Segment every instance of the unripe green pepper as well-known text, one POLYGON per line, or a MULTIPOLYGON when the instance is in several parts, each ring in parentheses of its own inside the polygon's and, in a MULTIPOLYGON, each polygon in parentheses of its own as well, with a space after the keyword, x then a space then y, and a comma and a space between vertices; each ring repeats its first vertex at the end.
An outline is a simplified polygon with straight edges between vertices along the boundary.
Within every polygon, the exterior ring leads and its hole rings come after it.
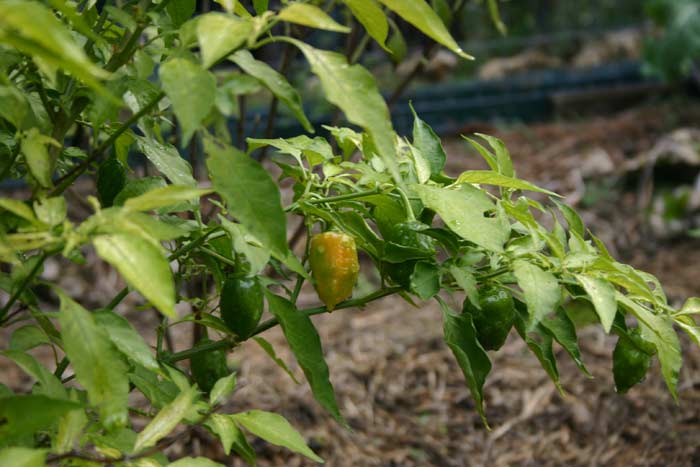
POLYGON ((225 281, 221 291, 220 310, 222 318, 227 327, 241 339, 247 339, 256 328, 262 316, 264 304, 263 295, 263 289, 257 277, 245 277, 229 276, 225 281))
MULTIPOLYGON (((190 367, 193 379, 203 392, 209 393, 218 380, 228 375, 229 373, 226 361, 226 353, 222 350, 213 350, 196 354, 190 358, 190 367)), ((201 345, 214 342, 208 338, 199 339, 198 345, 201 345)))
POLYGON ((345 233, 329 231, 315 235, 311 238, 309 261, 313 277, 315 281, 315 287, 319 297, 329 311, 333 310, 337 304, 351 296, 355 284, 359 274, 359 262, 355 242, 353 238, 345 233))
POLYGON ((613 353, 613 372, 616 389, 620 393, 626 393, 630 388, 643 380, 651 364, 651 357, 655 350, 652 344, 646 341, 641 337, 639 328, 631 329, 626 335, 621 335, 617 343, 613 353))
POLYGON ((479 289, 479 310, 466 298, 463 305, 463 313, 471 313, 479 342, 485 350, 497 350, 502 347, 514 323, 516 315, 515 305, 511 294, 505 287, 486 286, 479 289))
POLYGON ((393 282, 407 290, 410 288, 410 280, 415 268, 416 260, 429 260, 435 257, 435 239, 419 231, 424 230, 429 226, 416 221, 408 221, 397 224, 390 229, 384 249, 384 271, 393 282))

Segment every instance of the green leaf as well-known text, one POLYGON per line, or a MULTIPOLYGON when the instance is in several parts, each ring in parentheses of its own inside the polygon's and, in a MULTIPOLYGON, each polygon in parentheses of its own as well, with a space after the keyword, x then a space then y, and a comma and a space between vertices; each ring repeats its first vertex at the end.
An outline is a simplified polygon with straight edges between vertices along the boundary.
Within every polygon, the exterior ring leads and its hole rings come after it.
POLYGON ((168 262, 161 251, 151 243, 141 238, 122 234, 102 235, 92 239, 98 255, 117 269, 130 285, 136 289, 162 313, 171 318, 176 318, 175 305, 175 289, 171 270, 168 262))
POLYGON ((207 458, 203 457, 185 457, 169 464, 168 463, 168 467, 225 467, 223 464, 217 463, 207 458))
POLYGON ((255 238, 292 269, 296 271, 303 268, 295 265, 287 246, 286 233, 286 217, 282 208, 279 189, 266 170, 254 159, 228 145, 224 146, 210 138, 204 138, 204 145, 207 156, 207 166, 214 188, 224 199, 231 214, 239 220, 255 238), (230 175, 236 173, 236 178, 230 175))
POLYGON ((19 130, 22 130, 31 127, 31 110, 26 97, 20 90, 13 86, 0 86, 0 100, 6 105, 0 106, 0 117, 5 119, 13 125, 19 130))
POLYGON ((77 381, 87 390, 90 403, 98 408, 105 427, 111 428, 125 426, 128 419, 128 394, 129 390, 126 365, 110 340, 109 336, 96 322, 93 315, 61 292, 59 292, 61 304, 59 319, 65 352, 70 361, 75 373, 77 381))
POLYGON ((154 408, 162 408, 173 400, 179 393, 179 389, 173 382, 163 379, 159 379, 157 374, 142 367, 136 365, 133 371, 128 376, 132 384, 150 401, 154 408))
POLYGON ((34 389, 33 393, 37 395, 45 395, 52 398, 59 399, 63 399, 67 398, 67 393, 60 381, 55 375, 42 365, 31 355, 19 350, 8 350, 1 353, 6 357, 13 361, 26 373, 38 381, 39 387, 34 389))
POLYGON ((498 168, 494 170, 505 176, 513 178, 515 177, 515 173, 510 155, 504 143, 499 139, 489 135, 479 133, 475 133, 475 135, 487 141, 495 153, 495 160, 498 168))
POLYGON ((116 348, 128 358, 148 369, 158 371, 159 366, 153 355, 151 350, 142 337, 125 318, 109 310, 100 310, 92 314, 97 324, 102 327, 116 348))
POLYGON ((0 446, 6 446, 38 431, 46 429, 54 425, 64 413, 74 410, 81 409, 81 405, 75 402, 63 399, 54 399, 41 395, 23 395, 0 398, 0 418, 3 422, 0 426, 0 446))
POLYGON ((181 202, 191 202, 199 204, 197 200, 202 196, 214 191, 210 189, 200 189, 192 187, 179 185, 169 185, 164 187, 155 189, 147 192, 139 196, 130 198, 124 203, 125 207, 140 211, 148 211, 174 205, 181 202))
POLYGON ((213 406, 219 404, 224 403, 226 398, 232 393, 234 388, 236 384, 236 377, 235 372, 229 375, 219 379, 214 385, 210 393, 210 404, 213 406))
POLYGON ((202 64, 203 68, 207 69, 226 56, 232 53, 247 41, 253 30, 253 25, 250 21, 232 16, 214 12, 200 16, 197 23, 197 35, 202 57, 202 64))
POLYGON ((252 54, 247 50, 239 50, 229 58, 247 74, 254 77, 275 95, 280 101, 286 105, 300 122, 306 131, 313 133, 314 131, 313 127, 306 116, 303 109, 302 100, 297 90, 289 84, 285 76, 279 73, 263 61, 255 60, 252 54))
POLYGON ((483 404, 483 387, 486 379, 491 369, 491 363, 487 354, 478 341, 471 314, 467 313, 457 315, 441 300, 439 300, 443 312, 444 334, 444 340, 453 353, 462 371, 479 413, 484 424, 488 427, 483 404))
POLYGON ((285 371, 295 384, 300 384, 292 372, 285 363, 285 362, 278 357, 272 345, 266 340, 260 336, 252 337, 266 353, 275 363, 278 367, 285 371))
POLYGON ((395 142, 395 135, 391 122, 388 108, 376 85, 373 75, 360 65, 348 65, 344 56, 338 53, 316 49, 298 40, 287 38, 285 40, 295 45, 303 52, 311 67, 312 72, 318 76, 328 101, 337 106, 344 112, 349 122, 361 126, 370 136, 382 160, 397 183, 402 183, 396 159, 395 142))
POLYGON ((334 157, 332 148, 325 138, 320 137, 310 138, 304 134, 296 137, 285 139, 280 138, 274 139, 262 139, 248 138, 249 152, 266 145, 274 146, 281 154, 288 154, 292 156, 298 161, 299 165, 303 167, 303 163, 302 156, 304 156, 312 167, 320 164, 334 157))
POLYGON ((34 211, 41 222, 52 227, 60 224, 65 220, 67 213, 67 208, 65 200, 62 196, 34 200, 34 211))
POLYGON ((272 413, 259 410, 252 410, 231 415, 235 422, 242 426, 253 434, 275 445, 284 447, 307 457, 319 463, 324 461, 309 448, 303 438, 289 423, 285 418, 277 414, 272 413))
POLYGON ((52 186, 51 176, 53 174, 55 162, 54 158, 50 155, 46 145, 54 141, 53 139, 40 133, 38 129, 32 128, 23 137, 21 143, 21 150, 31 174, 42 187, 48 187, 52 186))
POLYGON ((392 34, 387 43, 387 48, 391 55, 390 58, 394 64, 399 64, 404 60, 408 53, 408 47, 405 39, 400 29, 393 20, 390 23, 392 30, 392 34))
POLYGON ((464 171, 458 178, 455 183, 459 184, 463 183, 486 184, 521 190, 527 190, 536 192, 545 193, 551 196, 560 196, 555 193, 537 186, 529 182, 515 178, 505 176, 494 171, 480 170, 464 171))
POLYGON ((26 325, 15 330, 10 338, 9 347, 12 350, 26 351, 44 344, 49 344, 52 342, 45 332, 38 327, 33 325, 26 325))
POLYGON ((219 437, 225 454, 229 455, 231 448, 246 462, 250 465, 255 465, 256 457, 255 452, 246 439, 244 434, 235 423, 231 415, 217 414, 216 413, 211 415, 205 423, 206 427, 219 437))
POLYGON ((164 144, 159 142, 155 139, 137 136, 136 140, 138 148, 155 166, 164 175, 175 185, 187 186, 191 187, 196 186, 197 183, 192 174, 192 168, 188 162, 182 157, 175 147, 166 143, 164 144))
POLYGON ((12 447, 0 450, 0 465, 11 467, 44 467, 47 450, 45 449, 33 449, 22 447, 12 447))
POLYGON ((294 23, 314 28, 344 33, 350 33, 350 28, 340 25, 322 10, 314 5, 294 2, 289 4, 278 13, 278 18, 283 21, 294 23))
POLYGON ((100 202, 104 207, 109 207, 114 203, 114 199, 124 187, 127 181, 126 174, 126 168, 117 157, 111 157, 102 163, 97 171, 97 192, 99 196, 100 202))
POLYGON ((378 0, 425 34, 462 57, 468 59, 473 59, 473 57, 462 50, 450 34, 445 25, 440 18, 425 0, 378 0))
POLYGON ((4 209, 24 219, 37 226, 41 226, 41 222, 37 218, 31 208, 21 201, 8 198, 0 198, 0 208, 4 209))
MULTIPOLYGON (((84 410, 73 410, 64 414, 59 421, 56 436, 53 445, 53 452, 60 454, 65 453, 75 448, 81 436, 84 429, 88 422, 88 418, 84 410)), ((73 389, 71 392, 71 400, 78 401, 79 397, 77 390, 73 389)))
POLYGON ((452 265, 454 266, 450 266, 449 271, 452 275, 460 288, 465 292, 469 301, 475 308, 480 309, 478 290, 476 286, 476 280, 471 271, 466 268, 452 265))
POLYGON ((431 175, 437 175, 442 171, 445 165, 447 157, 441 143, 439 138, 428 124, 419 118, 411 104, 409 104, 414 117, 413 132, 413 145, 422 155, 429 162, 431 175))
POLYGON ((615 298, 615 288, 606 280, 579 274, 576 278, 589 296, 602 325, 606 333, 610 332, 617 310, 617 302, 615 298))
POLYGON ((546 318, 541 321, 541 325, 564 349, 570 356, 580 370, 590 377, 592 377, 583 362, 577 340, 576 329, 574 324, 561 307, 551 318, 546 318))
POLYGON ((132 235, 136 235, 152 243, 155 248, 160 249, 160 241, 167 240, 171 240, 185 236, 189 233, 189 230, 180 225, 172 223, 168 223, 144 213, 116 207, 103 210, 97 215, 98 229, 98 233, 111 233, 132 235))
POLYGON ((267 264, 270 258, 270 250, 262 245, 243 225, 234 223, 219 215, 219 220, 223 228, 228 232, 232 239, 233 243, 233 249, 236 253, 245 257, 250 265, 250 273, 255 275, 261 273, 263 269, 267 264))
POLYGON ((516 260, 513 264, 513 269, 518 285, 523 291, 529 315, 528 324, 528 331, 533 329, 538 323, 550 313, 556 311, 561 298, 561 291, 556 277, 551 273, 542 269, 536 265, 523 260, 516 260))
POLYGON ((388 35, 389 25, 385 14, 375 0, 343 0, 357 20, 361 23, 369 35, 383 48, 387 49, 385 42, 388 35))
POLYGON ((616 297, 619 304, 623 306, 637 318, 643 339, 652 343, 656 348, 661 367, 661 371, 667 386, 674 399, 678 402, 677 386, 682 360, 679 339, 673 327, 673 319, 667 315, 657 315, 645 307, 635 302, 620 292, 616 292, 616 297))
POLYGON ((178 28, 190 18, 196 12, 196 0, 171 0, 167 3, 166 10, 172 21, 174 26, 178 28))
POLYGON ((268 8, 269 0, 253 0, 253 5, 255 12, 259 15, 260 15, 265 12, 268 8))
POLYGON ((498 215, 494 218, 487 217, 485 213, 494 211, 496 207, 484 192, 469 185, 462 185, 457 189, 452 189, 423 185, 414 185, 413 188, 419 196, 424 205, 438 213, 449 228, 463 238, 491 251, 502 252, 503 246, 510 236, 510 227, 506 219, 498 215))
POLYGON ((144 449, 155 445, 161 439, 169 434, 181 421, 187 414, 193 405, 198 396, 197 388, 194 386, 182 392, 170 403, 161 410, 138 435, 134 447, 134 452, 137 453, 144 449))
POLYGON ((213 75, 191 61, 181 58, 174 58, 161 65, 159 73, 160 79, 164 90, 171 102, 175 113, 182 127, 183 134, 182 145, 186 145, 204 118, 208 115, 214 104, 216 93, 216 81, 213 75), (196 98, 191 94, 196 88, 196 98))
POLYGON ((167 186, 167 182, 161 177, 154 176, 150 176, 128 181, 124 187, 114 199, 113 204, 115 206, 123 206, 127 199, 138 196, 155 189, 167 186))
POLYGON ((338 422, 345 426, 347 425, 338 408, 333 387, 330 381, 328 367, 324 359, 320 338, 309 317, 299 312, 292 303, 286 299, 270 293, 266 293, 270 311, 277 319, 290 346, 309 383, 315 398, 323 407, 331 413, 338 422))
POLYGON ((557 200, 552 200, 560 211, 564 216, 567 222, 568 226, 570 230, 576 233, 582 238, 584 237, 585 233, 585 228, 584 224, 582 220, 576 211, 567 205, 557 200))
POLYGON ((0 3, 0 43, 6 43, 33 57, 45 71, 52 72, 57 68, 62 68, 89 85, 101 90, 98 79, 109 77, 107 73, 92 63, 88 58, 82 48, 74 39, 70 31, 57 19, 52 10, 39 2, 22 0, 5 0, 0 3))
POLYGON ((564 391, 561 385, 556 359, 554 355, 552 343, 553 339, 550 333, 540 325, 535 327, 535 334, 540 338, 536 341, 526 329, 526 320, 528 316, 527 310, 522 302, 516 300, 516 309, 518 313, 516 315, 515 326, 517 331, 520 336, 526 343, 531 351, 536 357, 547 374, 550 378, 560 394, 565 395, 564 391))
POLYGON ((437 294, 440 289, 440 272, 436 264, 420 261, 415 264, 414 270, 410 278, 410 290, 423 300, 427 300, 437 294))

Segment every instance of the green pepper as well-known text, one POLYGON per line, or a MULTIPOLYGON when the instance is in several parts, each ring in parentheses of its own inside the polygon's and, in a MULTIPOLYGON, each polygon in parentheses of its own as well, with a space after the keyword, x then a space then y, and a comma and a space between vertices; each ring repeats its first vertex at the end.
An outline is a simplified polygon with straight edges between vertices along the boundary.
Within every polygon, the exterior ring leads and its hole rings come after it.
POLYGON ((263 289, 257 277, 247 277, 229 276, 225 281, 222 289, 220 301, 220 310, 222 318, 227 327, 242 340, 248 338, 256 328, 262 316, 264 304, 263 295, 263 289))
MULTIPOLYGON (((190 367, 193 379, 203 392, 209 393, 218 380, 228 375, 229 372, 226 361, 226 353, 222 350, 213 350, 196 354, 190 358, 190 367)), ((198 345, 208 344, 214 342, 208 338, 203 338, 199 340, 198 345)))
POLYGON ((467 297, 463 304, 463 313, 471 313, 479 342, 485 350, 497 350, 502 347, 514 323, 516 315, 515 307, 512 295, 506 288, 494 286, 485 286, 479 289, 479 303, 480 309, 474 306, 467 297))
POLYGON ((359 274, 359 262, 354 238, 344 233, 330 231, 314 235, 311 239, 309 261, 315 283, 315 287, 319 297, 329 311, 333 310, 337 304, 346 299, 351 295, 359 274))
POLYGON ((651 364, 651 357, 654 352, 653 345, 642 338, 638 328, 634 328, 627 333, 620 336, 613 353, 613 372, 616 389, 619 393, 625 393, 633 386, 637 384, 643 380, 651 364))
POLYGON ((397 224, 389 231, 384 248, 383 262, 383 269, 386 274, 393 282, 407 290, 410 288, 410 280, 418 260, 433 260, 435 255, 435 239, 420 232, 430 227, 417 221, 408 221, 397 224))

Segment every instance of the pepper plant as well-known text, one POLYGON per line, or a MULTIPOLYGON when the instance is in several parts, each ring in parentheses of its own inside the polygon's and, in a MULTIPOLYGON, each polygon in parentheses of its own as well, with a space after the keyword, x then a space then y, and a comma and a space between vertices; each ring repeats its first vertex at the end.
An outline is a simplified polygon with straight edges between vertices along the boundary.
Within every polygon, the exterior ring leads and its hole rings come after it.
POLYGON ((375 306, 375 300, 397 293, 414 306, 435 299, 443 312, 436 316, 486 425, 483 385, 491 370, 489 350, 498 350, 513 327, 562 393, 553 347, 560 345, 586 374, 575 332, 588 321, 619 337, 612 359, 616 386, 622 392, 642 380, 655 358, 670 392, 676 399, 681 355, 678 330, 700 338, 695 320, 700 301, 691 298, 680 308, 672 307, 654 276, 615 261, 574 211, 555 194, 517 178, 508 150, 496 137, 471 135, 465 141, 485 160, 484 170, 445 174, 446 154, 436 133, 416 114, 412 136, 398 136, 393 129, 389 109, 370 72, 356 62, 372 40, 394 58, 401 53, 399 21, 412 25, 440 45, 467 59, 445 24, 463 2, 413 0, 253 1, 219 0, 220 11, 194 15, 194 0, 68 1, 0 0, 0 173, 4 184, 20 182, 22 195, 0 198, 0 287, 5 292, 0 311, 5 340, 0 352, 35 381, 28 393, 13 393, 14 381, 0 385, 0 465, 220 466, 206 458, 171 459, 168 447, 187 438, 198 425, 220 441, 225 453, 256 463, 249 437, 259 437, 321 463, 299 433, 280 415, 259 410, 231 411, 237 378, 225 359, 241 345, 259 345, 288 372, 263 333, 279 324, 316 400, 342 425, 347 425, 338 405, 312 315, 375 306), (89 268, 94 253, 121 274, 127 286, 92 310, 41 274, 47 260, 89 268), (318 80, 326 100, 341 111, 347 121, 312 126, 300 93, 287 79, 288 65, 299 51, 318 80), (283 140, 269 130, 264 138, 251 138, 244 125, 246 102, 259 102, 268 93, 272 101, 267 128, 274 131, 274 114, 284 110, 299 121, 306 133, 283 140), (125 298, 132 292, 142 298, 140 310, 156 309, 162 318, 151 343, 123 315, 125 298), (356 35, 345 54, 312 46, 313 30, 356 35), (193 346, 177 351, 169 345, 169 329, 193 322, 193 346), (297 298, 306 282, 314 285, 324 304, 300 309, 297 298), (375 292, 351 296, 359 267, 362 274, 377 277, 375 292), (263 53, 283 55, 279 70, 261 59, 263 53), (51 361, 39 360, 36 348, 50 349, 51 361), (202 153, 207 171, 195 164, 202 153), (288 227, 298 229, 288 243, 288 227))

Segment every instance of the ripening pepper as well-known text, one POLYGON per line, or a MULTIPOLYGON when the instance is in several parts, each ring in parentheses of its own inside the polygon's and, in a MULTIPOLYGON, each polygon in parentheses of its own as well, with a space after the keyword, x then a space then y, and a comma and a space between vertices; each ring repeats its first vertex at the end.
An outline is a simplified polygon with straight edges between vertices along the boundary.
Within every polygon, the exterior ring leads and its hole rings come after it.
POLYGON ((329 311, 333 310, 337 304, 346 299, 351 295, 359 273, 359 262, 355 242, 353 238, 345 233, 329 231, 315 235, 311 239, 309 260, 313 277, 315 281, 315 287, 319 297, 329 311))
MULTIPOLYGON (((222 350, 215 350, 207 352, 199 353, 192 356, 190 360, 190 367, 193 379, 203 392, 209 393, 218 380, 228 375, 229 372, 226 361, 226 353, 222 350)), ((198 341, 198 345, 201 345, 214 342, 207 338, 203 338, 198 341)))
POLYGON ((247 339, 256 328, 262 316, 264 304, 263 295, 263 289, 257 277, 245 277, 229 276, 225 281, 221 291, 220 310, 222 318, 227 327, 241 339, 247 339))
POLYGON ((479 304, 481 309, 477 308, 466 298, 463 305, 463 312, 471 314, 479 342, 485 350, 497 350, 502 347, 514 323, 516 310, 511 293, 506 288, 491 286, 483 286, 479 291, 479 304))

